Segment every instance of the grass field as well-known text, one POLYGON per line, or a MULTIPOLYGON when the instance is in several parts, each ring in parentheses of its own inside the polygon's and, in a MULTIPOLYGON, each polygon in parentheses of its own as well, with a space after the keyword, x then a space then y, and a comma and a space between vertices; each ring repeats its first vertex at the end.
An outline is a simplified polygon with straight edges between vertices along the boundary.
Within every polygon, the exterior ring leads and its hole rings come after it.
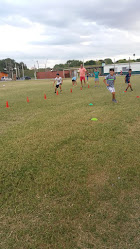
POLYGON ((140 76, 132 76, 133 92, 122 93, 125 89, 124 77, 118 77, 116 81, 116 96, 119 103, 114 105, 111 101, 111 94, 107 91, 102 78, 100 78, 100 88, 95 88, 93 79, 90 79, 90 89, 84 87, 81 92, 79 83, 78 87, 73 87, 73 93, 70 94, 71 80, 65 80, 63 86, 63 95, 55 96, 51 81, 6 82, 0 82, 0 172, 1 178, 0 189, 0 200, 1 204, 0 217, 0 249, 103 249, 140 249, 140 159, 139 155, 140 143, 140 99, 135 97, 140 94, 140 76), (5 108, 7 100, 11 108, 5 108), (48 100, 43 100, 45 92, 48 100), (28 95, 30 103, 25 102, 28 95), (89 119, 98 118, 95 122, 89 119), (93 106, 88 105, 93 102, 93 106))

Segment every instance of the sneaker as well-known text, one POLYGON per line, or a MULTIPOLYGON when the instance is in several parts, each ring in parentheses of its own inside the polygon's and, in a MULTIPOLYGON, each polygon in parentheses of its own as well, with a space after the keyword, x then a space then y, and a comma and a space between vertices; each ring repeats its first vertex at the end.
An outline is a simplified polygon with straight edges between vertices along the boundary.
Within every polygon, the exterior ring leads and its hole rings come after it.
POLYGON ((116 99, 112 99, 112 100, 114 103, 118 103, 116 99))
POLYGON ((133 89, 130 90, 133 91, 133 89))

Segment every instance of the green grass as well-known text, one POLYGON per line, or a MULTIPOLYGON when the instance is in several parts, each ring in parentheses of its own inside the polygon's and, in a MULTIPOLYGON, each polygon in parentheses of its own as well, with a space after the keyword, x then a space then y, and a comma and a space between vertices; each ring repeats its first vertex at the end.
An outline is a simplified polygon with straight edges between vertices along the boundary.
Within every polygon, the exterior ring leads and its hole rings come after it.
POLYGON ((51 81, 12 82, 4 83, 0 83, 0 172, 1 178, 0 189, 0 200, 1 204, 0 215, 0 249, 88 249, 93 248, 104 249, 140 249, 140 174, 139 151, 140 134, 139 130, 140 120, 140 100, 135 97, 140 94, 140 76, 132 76, 132 82, 134 91, 125 93, 124 77, 118 77, 116 83, 116 96, 119 103, 114 105, 111 101, 111 95, 103 84, 103 78, 100 78, 101 88, 94 88, 93 79, 90 79, 90 89, 84 87, 81 92, 80 85, 73 88, 73 93, 70 93, 71 81, 65 80, 63 86, 63 95, 55 96, 51 81), (10 108, 5 108, 6 102, 9 102, 10 108), (91 121, 91 118, 97 118, 99 121, 91 121), (28 95, 30 103, 25 102, 28 95), (47 100, 43 98, 46 92, 47 100), (88 105, 93 102, 93 106, 88 105))

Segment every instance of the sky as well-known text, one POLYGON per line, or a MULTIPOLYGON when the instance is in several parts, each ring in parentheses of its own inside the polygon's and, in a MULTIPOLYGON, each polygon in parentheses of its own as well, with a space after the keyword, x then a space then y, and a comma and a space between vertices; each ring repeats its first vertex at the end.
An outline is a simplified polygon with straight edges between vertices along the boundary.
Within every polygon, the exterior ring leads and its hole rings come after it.
POLYGON ((136 0, 120 0, 116 1, 112 0, 70 0, 72 1, 64 0, 23 0, 0 0, 0 59, 10 58, 14 59, 18 62, 22 61, 27 64, 28 67, 31 68, 39 62, 39 67, 45 67, 45 63, 48 67, 52 67, 56 64, 60 63, 64 63, 68 60, 73 59, 77 59, 86 61, 91 59, 95 60, 109 58, 117 60, 121 58, 133 58, 133 54, 136 54, 136 58, 140 58, 140 1, 136 0))

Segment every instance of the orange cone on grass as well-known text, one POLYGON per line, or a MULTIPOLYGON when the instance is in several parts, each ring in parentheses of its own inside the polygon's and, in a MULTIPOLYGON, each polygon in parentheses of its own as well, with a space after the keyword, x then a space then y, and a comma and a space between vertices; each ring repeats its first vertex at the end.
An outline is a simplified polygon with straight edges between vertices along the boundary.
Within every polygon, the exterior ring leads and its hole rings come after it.
POLYGON ((7 100, 6 103, 6 108, 9 108, 9 105, 7 100))
POLYGON ((58 90, 56 94, 58 96, 59 95, 58 92, 58 90))
POLYGON ((45 93, 44 96, 45 101, 47 98, 45 93))
POLYGON ((29 98, 27 96, 27 103, 29 103, 29 98))
POLYGON ((90 88, 89 84, 88 83, 88 88, 90 88))
POLYGON ((72 94, 72 89, 70 91, 72 94))

